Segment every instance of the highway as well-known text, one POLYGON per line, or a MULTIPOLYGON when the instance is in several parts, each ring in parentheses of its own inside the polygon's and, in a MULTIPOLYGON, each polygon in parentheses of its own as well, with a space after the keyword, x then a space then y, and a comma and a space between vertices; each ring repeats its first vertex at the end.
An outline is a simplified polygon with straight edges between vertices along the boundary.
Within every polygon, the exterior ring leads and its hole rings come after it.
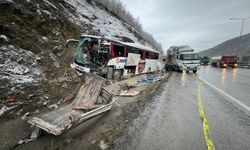
POLYGON ((250 70, 237 68, 214 68, 210 66, 202 66, 197 74, 189 73, 183 73, 173 72, 168 81, 160 88, 152 99, 152 103, 147 106, 138 118, 134 120, 126 133, 117 139, 114 149, 135 149, 142 150, 146 149, 155 150, 183 150, 210 150, 214 149, 223 150, 250 150, 250 117, 249 113, 250 101, 250 70))

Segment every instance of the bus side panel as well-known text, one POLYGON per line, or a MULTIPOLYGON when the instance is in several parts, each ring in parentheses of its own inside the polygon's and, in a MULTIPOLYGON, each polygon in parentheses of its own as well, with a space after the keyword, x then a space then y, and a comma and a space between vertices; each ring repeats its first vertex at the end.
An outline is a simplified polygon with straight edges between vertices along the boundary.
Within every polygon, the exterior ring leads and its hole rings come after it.
POLYGON ((127 59, 126 57, 118 57, 110 59, 107 65, 107 66, 111 66, 115 68, 113 69, 124 69, 127 59))
POLYGON ((127 61, 126 66, 138 66, 139 63, 141 59, 139 54, 128 53, 127 61))
POLYGON ((158 59, 146 59, 145 68, 143 72, 143 73, 147 73, 148 71, 152 72, 157 71, 158 59))

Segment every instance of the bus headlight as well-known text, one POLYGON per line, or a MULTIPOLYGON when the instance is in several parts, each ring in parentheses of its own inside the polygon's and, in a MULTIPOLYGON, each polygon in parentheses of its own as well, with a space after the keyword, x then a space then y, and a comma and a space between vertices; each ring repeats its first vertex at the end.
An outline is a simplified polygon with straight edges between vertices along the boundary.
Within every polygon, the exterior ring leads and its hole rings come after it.
POLYGON ((227 64, 223 64, 223 67, 227 67, 227 64))
POLYGON ((235 67, 237 67, 237 64, 234 64, 235 67))

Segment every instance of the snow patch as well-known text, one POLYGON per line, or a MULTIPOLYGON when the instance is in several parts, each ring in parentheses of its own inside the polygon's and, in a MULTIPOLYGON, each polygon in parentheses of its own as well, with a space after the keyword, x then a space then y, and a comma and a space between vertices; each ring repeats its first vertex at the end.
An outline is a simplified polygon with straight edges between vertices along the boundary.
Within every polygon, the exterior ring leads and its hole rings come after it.
POLYGON ((50 52, 49 55, 50 57, 53 61, 54 65, 56 68, 60 68, 60 64, 58 59, 56 55, 50 52))
POLYGON ((9 38, 8 40, 7 36, 3 35, 0 35, 0 45, 3 44, 5 44, 9 42, 9 38))
POLYGON ((4 79, 8 80, 12 83, 31 83, 31 82, 35 83, 42 79, 43 75, 42 70, 38 64, 38 60, 41 58, 30 51, 23 49, 16 48, 12 45, 7 45, 9 46, 1 46, 0 49, 0 76, 1 80, 5 80, 4 79))
POLYGON ((41 9, 39 4, 37 4, 37 11, 36 11, 38 14, 39 15, 42 17, 48 19, 46 18, 50 19, 54 19, 55 21, 56 17, 53 16, 52 13, 46 10, 41 9))
POLYGON ((9 41, 7 37, 8 36, 2 35, 0 35, 0 38, 6 41, 9 41))
POLYGON ((5 0, 5 2, 10 3, 14 3, 14 1, 12 0, 5 0))
POLYGON ((43 0, 43 1, 55 9, 59 10, 58 9, 58 8, 48 0, 43 0))
POLYGON ((41 37, 43 42, 47 43, 49 41, 47 37, 41 36, 43 37, 41 37))
POLYGON ((139 42, 139 39, 131 32, 125 27, 123 22, 119 20, 106 11, 94 5, 89 4, 85 1, 79 0, 66 0, 68 1, 64 1, 69 4, 75 8, 76 12, 73 14, 64 7, 65 11, 70 17, 71 21, 79 25, 84 24, 90 24, 92 25, 94 30, 96 31, 100 31, 100 34, 106 36, 115 38, 115 36, 125 36, 130 38, 135 41, 139 42))

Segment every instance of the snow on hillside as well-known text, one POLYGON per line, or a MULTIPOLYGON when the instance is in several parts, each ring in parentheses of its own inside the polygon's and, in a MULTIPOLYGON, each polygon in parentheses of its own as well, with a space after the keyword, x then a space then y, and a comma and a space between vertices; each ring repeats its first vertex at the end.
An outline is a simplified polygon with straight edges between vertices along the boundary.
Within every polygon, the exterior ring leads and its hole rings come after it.
POLYGON ((4 80, 5 79, 10 80, 11 84, 20 83, 29 83, 33 82, 34 83, 41 79, 43 76, 42 70, 38 64, 39 59, 41 58, 30 51, 23 49, 16 48, 11 45, 7 45, 9 46, 1 46, 0 49, 0 68, 1 72, 0 74, 0 78, 4 80))
POLYGON ((90 4, 85 1, 79 0, 67 0, 69 1, 64 1, 76 8, 76 13, 73 14, 66 10, 65 12, 69 15, 71 20, 75 23, 79 25, 84 24, 88 24, 92 25, 94 30, 96 31, 100 31, 100 34, 103 35, 111 37, 120 36, 125 36, 130 38, 135 41, 139 41, 132 32, 127 29, 123 24, 123 22, 119 20, 106 11, 100 8, 95 5, 90 4))

